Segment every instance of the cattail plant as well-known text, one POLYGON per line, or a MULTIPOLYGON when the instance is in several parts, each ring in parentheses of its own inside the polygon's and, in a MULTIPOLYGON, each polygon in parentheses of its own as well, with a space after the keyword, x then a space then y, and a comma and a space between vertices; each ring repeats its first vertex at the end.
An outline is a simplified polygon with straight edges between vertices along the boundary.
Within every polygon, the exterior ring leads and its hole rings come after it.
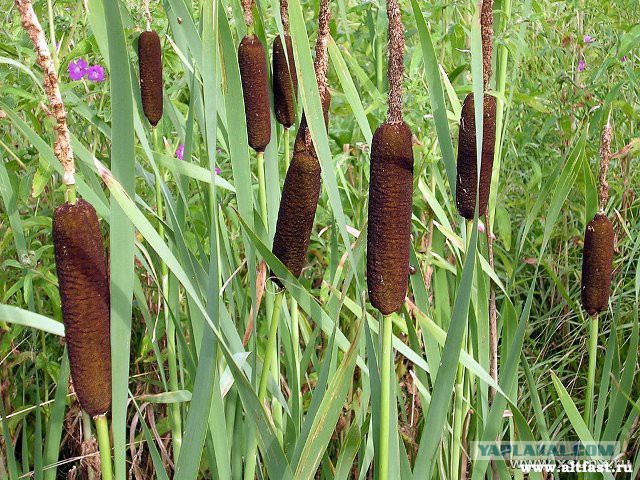
POLYGON ((589 315, 594 316, 607 308, 610 290, 614 244, 613 225, 606 215, 605 210, 608 199, 608 193, 609 187, 606 179, 611 156, 611 143, 613 131, 609 121, 602 132, 600 151, 599 196, 599 210, 587 226, 585 232, 583 256, 581 293, 582 303, 585 310, 589 315))
POLYGON ((248 140, 249 145, 257 152, 263 152, 270 141, 271 133, 271 123, 267 63, 266 52, 262 43, 253 31, 252 0, 242 0, 248 33, 242 40, 238 49, 238 59, 244 98, 248 140))
POLYGON ((294 124, 296 114, 295 109, 295 105, 297 97, 298 85, 295 63, 291 39, 289 31, 288 12, 288 4, 287 0, 281 0, 280 5, 280 10, 283 29, 283 36, 277 35, 274 41, 272 54, 273 62, 273 90, 275 115, 278 122, 288 129, 294 124))
POLYGON ((587 225, 585 232, 582 265, 581 298, 583 307, 590 317, 589 371, 588 371, 586 404, 584 418, 588 425, 593 407, 593 401, 595 378, 595 366, 597 354, 598 320, 598 314, 607 308, 610 294, 610 290, 614 252, 614 233, 612 223, 606 215, 605 210, 608 199, 608 184, 606 179, 611 155, 611 144, 613 132, 609 119, 602 132, 600 148, 599 196, 599 210, 594 217, 587 225))
POLYGON ((397 0, 387 0, 387 12, 389 27, 389 57, 388 70, 389 86, 387 119, 374 133, 371 148, 367 246, 367 280, 370 302, 383 315, 380 332, 382 336, 380 413, 379 424, 379 454, 376 465, 377 478, 385 480, 389 477, 389 438, 392 355, 392 319, 390 314, 399 310, 403 305, 408 284, 413 182, 413 164, 412 133, 402 116, 402 95, 404 39, 400 8, 397 0))
POLYGON ((371 148, 367 251, 367 280, 371 303, 384 315, 398 311, 403 305, 408 283, 413 181, 413 163, 412 134, 402 115, 402 86, 404 42, 398 0, 389 0, 387 8, 389 19, 389 65, 388 72, 390 88, 388 101, 389 105, 387 119, 374 133, 371 148))
POLYGON ((66 341, 70 361, 72 378, 77 396, 83 409, 95 419, 97 429, 103 479, 110 480, 112 475, 108 427, 105 415, 110 408, 111 398, 110 307, 109 284, 106 259, 96 212, 90 204, 75 197, 75 164, 66 117, 66 110, 60 94, 58 78, 45 36, 30 0, 14 0, 21 17, 21 23, 34 45, 38 63, 44 72, 44 88, 50 103, 50 111, 55 120, 56 138, 53 151, 64 169, 63 182, 66 186, 66 202, 55 209, 53 221, 53 240, 66 341))
MULTIPOLYGON (((273 246, 273 252, 297 278, 301 273, 308 247, 321 187, 321 169, 304 117, 294 143, 294 155, 286 176, 281 200, 273 246)), ((326 76, 328 62, 327 49, 330 15, 328 0, 322 0, 320 4, 318 37, 316 43, 316 57, 314 63, 317 83, 325 117, 325 125, 327 125, 328 117, 329 95, 326 76)))
POLYGON ((464 101, 461 116, 459 134, 456 185, 456 204, 459 214, 468 220, 473 220, 476 203, 476 193, 478 201, 478 215, 484 215, 487 209, 490 194, 491 180, 493 166, 496 130, 496 98, 487 94, 492 72, 493 1, 489 0, 481 0, 481 27, 483 62, 483 85, 484 89, 483 112, 483 132, 480 176, 478 180, 477 165, 475 110, 474 96, 473 92, 469 93, 464 101))
POLYGON ((163 112, 163 93, 162 70, 162 54, 160 38, 156 32, 152 30, 148 30, 141 33, 139 37, 138 44, 140 86, 143 111, 149 122, 154 128, 161 119, 163 112))
POLYGON ((110 300, 106 258, 98 219, 95 209, 86 201, 79 199, 74 203, 64 203, 55 209, 53 220, 53 242, 67 347, 69 353, 72 379, 81 406, 91 417, 105 414, 110 409, 111 397, 110 319, 110 300))

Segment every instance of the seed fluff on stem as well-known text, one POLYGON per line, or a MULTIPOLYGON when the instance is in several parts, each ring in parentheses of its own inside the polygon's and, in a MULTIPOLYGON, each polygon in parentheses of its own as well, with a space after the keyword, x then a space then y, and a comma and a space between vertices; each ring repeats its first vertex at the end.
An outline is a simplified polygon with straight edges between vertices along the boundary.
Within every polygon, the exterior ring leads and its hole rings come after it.
POLYGON ((70 136, 66 119, 67 113, 60 93, 58 77, 45 36, 40 23, 33 9, 31 0, 15 0, 15 4, 20 14, 22 26, 29 36, 35 47, 38 65, 44 70, 44 87, 51 106, 51 112, 56 121, 55 129, 56 133, 56 139, 54 145, 54 153, 62 165, 64 172, 63 179, 64 185, 75 185, 75 168, 73 152, 70 141, 70 136))

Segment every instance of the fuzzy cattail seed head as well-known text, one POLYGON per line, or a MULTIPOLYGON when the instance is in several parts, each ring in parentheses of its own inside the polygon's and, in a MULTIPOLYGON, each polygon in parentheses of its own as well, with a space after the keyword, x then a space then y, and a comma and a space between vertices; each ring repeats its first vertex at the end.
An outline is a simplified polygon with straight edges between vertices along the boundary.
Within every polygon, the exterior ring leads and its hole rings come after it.
POLYGON ((403 305, 408 284, 413 182, 413 155, 411 130, 405 122, 395 123, 384 122, 376 131, 373 137, 371 149, 367 250, 367 280, 370 300, 373 306, 385 315, 398 311, 403 305))
POLYGON ((245 107, 245 112, 249 145, 258 152, 263 152, 270 141, 271 131, 270 102, 269 98, 268 85, 267 62, 265 49, 258 37, 253 35, 243 37, 238 49, 238 57, 245 107))
MULTIPOLYGON (((477 166, 475 112, 473 92, 466 96, 462 109, 459 136, 456 191, 456 204, 459 214, 468 220, 473 219, 476 198, 477 166)), ((485 93, 484 98, 483 114, 484 118, 482 152, 479 187, 479 216, 484 215, 487 209, 490 191, 494 154, 496 126, 495 122, 496 112, 496 98, 485 93)))
POLYGON ((295 104, 297 96, 298 86, 292 43, 290 35, 286 34, 284 46, 280 35, 276 36, 273 45, 273 84, 274 106, 276 119, 286 128, 291 127, 295 121, 295 104))
POLYGON ((146 31, 141 33, 138 42, 139 68, 141 96, 144 113, 151 125, 155 127, 161 119, 163 112, 163 94, 162 71, 162 54, 160 38, 155 31, 146 31))
POLYGON ((104 414, 109 410, 111 402, 110 312, 110 297, 107 264, 98 220, 94 207, 80 198, 75 204, 66 203, 56 208, 53 219, 53 241, 66 340, 70 361, 72 378, 79 401, 83 409, 92 416, 104 414))
POLYGON ((585 231, 583 255, 581 292, 582 304, 587 313, 593 316, 607 308, 610 291, 614 250, 614 233, 612 223, 603 212, 599 212, 587 226, 585 231))
POLYGON ((321 188, 321 168, 317 158, 305 151, 301 151, 294 154, 285 179, 277 222, 273 245, 273 252, 295 277, 299 277, 304 265, 321 188))

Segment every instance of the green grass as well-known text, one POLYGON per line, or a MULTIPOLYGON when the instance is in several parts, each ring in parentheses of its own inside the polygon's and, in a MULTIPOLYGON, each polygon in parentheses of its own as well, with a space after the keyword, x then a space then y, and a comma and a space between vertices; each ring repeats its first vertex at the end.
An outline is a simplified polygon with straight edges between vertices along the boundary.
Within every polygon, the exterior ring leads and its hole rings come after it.
MULTIPOLYGON (((141 112, 135 41, 145 24, 142 2, 54 0, 34 3, 49 42, 60 42, 56 57, 76 157, 78 194, 97 208, 110 258, 112 306, 113 406, 109 416, 115 477, 243 479, 251 452, 257 479, 378 479, 377 460, 385 447, 391 479, 454 479, 466 466, 461 451, 470 453, 467 478, 524 478, 507 463, 475 460, 470 442, 496 439, 524 441, 608 440, 617 442, 623 457, 640 470, 639 398, 640 184, 635 151, 611 161, 608 211, 617 235, 610 309, 600 315, 594 374, 589 373, 589 320, 579 306, 583 230, 596 208, 599 135, 610 112, 614 130, 614 153, 639 137, 640 7, 634 2, 495 1, 494 93, 498 99, 497 144, 490 209, 496 269, 489 267, 486 236, 458 216, 453 195, 460 100, 470 92, 481 96, 481 53, 475 1, 438 2, 400 1, 405 29, 405 117, 416 137, 410 289, 406 308, 392 317, 391 389, 388 448, 379 443, 380 419, 385 419, 380 370, 383 360, 381 319, 367 301, 365 268, 369 144, 386 111, 386 15, 383 1, 332 1, 329 82, 332 96, 329 131, 325 133, 313 67, 318 0, 289 0, 291 31, 300 85, 299 109, 305 109, 322 168, 323 185, 305 270, 298 280, 270 252, 285 171, 286 136, 273 117, 272 140, 264 154, 265 190, 259 189, 261 163, 248 147, 236 50, 245 29, 239 0, 152 2, 153 26, 163 41, 165 115, 153 133, 141 112), (492 282, 498 299, 499 371, 497 383, 489 376, 489 290, 492 282), (70 81, 66 65, 79 57, 105 67, 106 82, 70 81), (276 294, 271 271, 286 283, 274 345, 267 343, 276 294), (265 358, 270 362, 264 403, 259 392, 265 358), (183 162, 174 155, 179 144, 185 145, 183 162), (172 438, 183 439, 178 451, 172 438)), ((65 199, 60 166, 54 155, 52 122, 46 115, 41 71, 11 0, 0 0, 8 19, 0 30, 0 478, 64 479, 74 467, 84 479, 82 413, 71 388, 51 237, 51 212, 65 199)), ((255 31, 268 48, 282 28, 276 0, 257 0, 255 31)))

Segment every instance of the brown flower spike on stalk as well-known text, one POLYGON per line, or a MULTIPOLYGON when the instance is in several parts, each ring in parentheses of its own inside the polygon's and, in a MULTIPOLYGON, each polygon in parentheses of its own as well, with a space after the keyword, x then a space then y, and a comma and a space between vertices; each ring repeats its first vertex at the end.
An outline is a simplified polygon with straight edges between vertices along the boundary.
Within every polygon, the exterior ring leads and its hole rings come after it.
POLYGON ((389 60, 388 75, 390 88, 388 98, 388 110, 387 119, 376 131, 373 137, 371 150, 367 247, 367 279, 370 301, 384 316, 397 311, 403 306, 408 284, 413 182, 413 163, 412 134, 402 115, 402 95, 404 39, 399 6, 397 0, 387 0, 387 11, 389 26, 389 60))
MULTIPOLYGON (((294 154, 285 179, 273 243, 273 252, 295 277, 300 277, 307 252, 321 188, 321 169, 304 116, 294 143, 294 154)), ((328 125, 328 102, 329 96, 326 77, 328 63, 327 46, 328 42, 330 13, 328 0, 321 0, 319 16, 319 29, 316 44, 316 56, 314 64, 317 83, 325 117, 325 125, 328 125)), ((280 280, 276 279, 277 284, 281 284, 280 280)))
POLYGON ((56 120, 56 138, 54 152, 64 169, 64 183, 69 186, 70 201, 55 208, 53 219, 53 240, 66 341, 70 360, 71 373, 76 392, 82 408, 93 417, 102 416, 109 409, 111 401, 110 310, 109 282, 106 259, 98 219, 94 208, 84 200, 75 200, 74 158, 70 143, 65 109, 60 94, 57 77, 43 31, 29 0, 15 0, 21 16, 22 24, 35 46, 38 62, 44 72, 45 91, 51 104, 51 110, 56 120))
POLYGON ((482 216, 486 212, 489 199, 494 156, 496 128, 496 99, 487 93, 492 72, 493 0, 481 0, 481 27, 482 37, 484 102, 483 109, 483 134, 481 164, 479 182, 477 172, 476 135, 474 93, 469 93, 464 101, 461 116, 459 134, 456 185, 456 204, 459 214, 468 220, 473 220, 476 203, 476 186, 478 186, 478 215, 482 216))
POLYGON ((581 296, 583 307, 589 315, 594 316, 607 308, 610 292, 614 250, 614 233, 612 224, 604 210, 608 200, 608 184, 606 178, 611 155, 612 128, 608 121, 603 130, 601 141, 600 154, 601 158, 599 180, 599 211, 588 224, 585 231, 583 254, 581 296))
POLYGON ((139 68, 141 96, 144 113, 150 123, 154 128, 159 122, 163 113, 163 92, 162 69, 162 52, 160 39, 158 35, 155 31, 149 30, 141 33, 138 42, 139 68))
POLYGON ((257 152, 263 152, 270 141, 271 133, 271 121, 266 51, 262 43, 252 30, 253 19, 252 12, 252 0, 242 0, 246 24, 250 31, 242 40, 238 48, 238 59, 244 100, 248 139, 249 145, 257 152))
POLYGON ((284 45, 281 35, 276 36, 273 45, 273 84, 274 106, 276 119, 286 128, 290 128, 295 123, 295 107, 298 89, 298 84, 294 57, 291 38, 289 32, 288 11, 288 5, 287 0, 281 0, 280 5, 280 10, 283 27, 284 45))

